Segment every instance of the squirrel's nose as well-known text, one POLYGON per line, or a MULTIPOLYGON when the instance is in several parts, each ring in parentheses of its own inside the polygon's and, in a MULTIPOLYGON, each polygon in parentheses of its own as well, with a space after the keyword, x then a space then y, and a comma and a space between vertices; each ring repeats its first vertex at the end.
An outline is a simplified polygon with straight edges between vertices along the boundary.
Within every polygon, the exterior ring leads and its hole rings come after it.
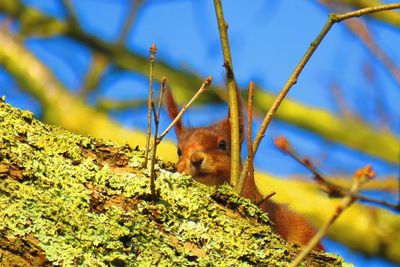
POLYGON ((194 152, 190 157, 190 161, 193 166, 197 168, 201 166, 201 165, 204 160, 204 154, 201 152, 194 152))

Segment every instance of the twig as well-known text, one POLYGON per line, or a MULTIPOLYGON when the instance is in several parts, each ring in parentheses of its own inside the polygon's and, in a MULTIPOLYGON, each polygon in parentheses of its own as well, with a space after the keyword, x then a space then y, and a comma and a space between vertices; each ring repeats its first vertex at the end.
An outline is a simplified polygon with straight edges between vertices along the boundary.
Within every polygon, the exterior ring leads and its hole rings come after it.
POLYGON ((154 102, 152 102, 151 105, 151 109, 153 114, 155 125, 155 130, 153 140, 152 152, 150 162, 150 188, 151 194, 154 199, 157 199, 157 193, 155 187, 155 176, 154 172, 155 164, 156 152, 157 146, 156 141, 157 143, 157 137, 159 121, 155 109, 154 102))
POLYGON ((227 31, 228 26, 224 19, 223 11, 222 7, 221 0, 214 0, 214 4, 218 25, 221 43, 222 50, 224 59, 224 65, 226 72, 228 93, 229 103, 229 116, 231 128, 231 178, 230 183, 235 187, 238 192, 242 191, 237 189, 237 185, 239 177, 240 167, 240 155, 239 116, 238 95, 238 91, 236 87, 236 82, 235 82, 231 56, 227 31))
POLYGON ((370 51, 389 71, 398 85, 400 85, 400 71, 393 60, 390 57, 374 40, 366 24, 358 21, 348 21, 347 24, 349 28, 366 46, 370 51))
POLYGON ((117 43, 118 44, 122 46, 128 36, 129 32, 132 27, 134 21, 140 8, 145 2, 147 0, 131 0, 132 4, 131 8, 130 8, 128 16, 122 28, 122 30, 118 38, 117 43))
POLYGON ((150 144, 151 130, 151 122, 152 104, 152 102, 154 106, 153 99, 153 74, 154 56, 157 50, 157 48, 154 42, 150 48, 149 71, 149 86, 148 107, 148 114, 147 118, 148 126, 146 139, 145 152, 144 161, 142 166, 145 167, 147 166, 149 149, 150 144))
POLYGON ((166 90, 166 84, 167 80, 164 76, 161 80, 161 89, 159 97, 158 107, 157 112, 157 117, 159 120, 160 116, 161 106, 163 102, 163 100, 164 94, 166 90))
POLYGON ((334 213, 331 217, 319 230, 313 237, 302 251, 293 261, 288 267, 295 267, 299 265, 304 259, 315 247, 321 240, 326 234, 329 228, 345 210, 353 204, 357 199, 352 196, 357 193, 361 185, 371 179, 375 175, 373 171, 368 167, 365 168, 357 171, 354 178, 353 183, 348 195, 344 198, 342 200, 336 208, 334 213))
POLYGON ((334 102, 338 108, 339 114, 343 117, 347 119, 353 119, 357 118, 357 116, 352 110, 347 103, 345 98, 343 94, 342 88, 336 83, 334 81, 329 87, 331 93, 333 97, 334 102))
POLYGON ((259 206, 262 205, 265 201, 269 199, 277 193, 273 191, 267 194, 268 195, 263 196, 263 198, 255 203, 257 205, 255 206, 259 206))
MULTIPOLYGON (((298 78, 300 74, 309 60, 321 43, 326 35, 334 24, 342 21, 348 19, 376 12, 400 8, 400 3, 393 4, 387 4, 371 7, 365 8, 350 12, 340 14, 334 13, 329 14, 328 20, 318 35, 312 43, 308 49, 305 54, 297 65, 277 97, 271 106, 266 114, 259 130, 257 134, 253 143, 253 153, 256 154, 261 141, 269 124, 283 100, 293 85, 297 83, 298 78)), ((249 166, 249 160, 247 159, 244 164, 242 172, 248 172, 249 166)))
POLYGON ((163 96, 166 89, 165 84, 166 86, 166 78, 163 78, 162 80, 160 94, 158 103, 158 107, 157 112, 154 105, 154 102, 151 103, 151 107, 154 119, 155 127, 153 141, 152 151, 150 163, 150 186, 151 194, 155 200, 159 197, 155 188, 155 175, 154 171, 155 167, 156 156, 158 144, 157 139, 159 124, 161 105, 163 100, 163 96))
MULTIPOLYGON (((371 54, 375 56, 389 71, 395 80, 397 84, 400 84, 400 71, 388 54, 384 50, 380 48, 378 44, 375 42, 373 37, 369 30, 367 25, 360 20, 350 20, 346 22, 347 26, 353 34, 359 38, 365 46, 369 49, 371 54)), ((343 10, 344 6, 340 4, 334 5, 331 1, 321 0, 319 2, 324 5, 336 11, 337 12, 343 10)))
POLYGON ((376 199, 362 195, 358 194, 355 194, 352 196, 362 201, 372 203, 378 204, 390 209, 391 209, 398 212, 399 210, 400 212, 400 203, 396 204, 393 204, 383 200, 377 199, 376 199))
POLYGON ((378 204, 383 206, 394 211, 400 211, 400 204, 393 204, 386 201, 372 198, 362 195, 359 193, 353 193, 339 185, 331 182, 324 177, 315 167, 313 163, 307 158, 302 158, 289 143, 285 138, 281 136, 275 139, 274 143, 280 150, 290 156, 295 160, 305 167, 313 174, 313 178, 316 182, 329 196, 334 198, 347 196, 349 194, 353 197, 359 200, 370 203, 378 204))
POLYGON ((212 77, 210 75, 203 83, 199 89, 196 93, 190 100, 189 102, 184 105, 178 114, 175 118, 164 131, 158 138, 157 140, 158 144, 163 138, 171 129, 176 123, 178 121, 179 121, 182 116, 186 111, 192 104, 202 93, 206 91, 206 89, 210 86, 212 81, 212 77))
POLYGON ((246 176, 244 180, 239 178, 237 188, 241 190, 239 192, 241 196, 245 196, 252 201, 254 201, 256 196, 256 190, 254 190, 256 187, 254 179, 254 159, 252 143, 252 119, 253 111, 254 89, 254 82, 250 82, 248 96, 247 119, 247 146, 249 162, 250 165, 249 170, 249 174, 247 177, 247 173, 241 173, 239 177, 246 176), (239 183, 243 180, 243 184, 239 183), (244 192, 247 190, 249 192, 244 192))

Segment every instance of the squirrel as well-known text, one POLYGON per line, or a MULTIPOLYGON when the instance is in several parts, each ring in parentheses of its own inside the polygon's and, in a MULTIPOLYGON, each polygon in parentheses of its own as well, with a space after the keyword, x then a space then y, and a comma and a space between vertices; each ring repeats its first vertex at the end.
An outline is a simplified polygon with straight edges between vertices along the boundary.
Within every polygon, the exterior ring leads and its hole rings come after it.
MULTIPOLYGON (((231 163, 230 151, 231 129, 228 112, 228 117, 220 121, 209 126, 196 128, 188 127, 184 127, 180 118, 174 126, 174 128, 178 141, 178 146, 177 153, 179 158, 176 164, 177 171, 191 176, 197 181, 206 185, 215 186, 219 186, 230 181, 231 163)), ((296 243, 303 246, 307 244, 316 232, 314 227, 301 215, 289 209, 286 205, 277 203, 271 200, 266 200, 259 206, 262 211, 267 213, 273 224, 273 231, 289 242, 296 243)), ((263 197, 255 185, 254 178, 247 178, 245 182, 242 197, 252 199, 254 195, 257 201, 263 197)), ((170 88, 166 90, 166 105, 167 113, 172 121, 178 114, 178 106, 175 101, 170 88)), ((243 117, 241 100, 238 93, 240 144, 242 144, 244 137, 243 117)), ((315 249, 320 250, 324 250, 323 246, 319 243, 315 249)))

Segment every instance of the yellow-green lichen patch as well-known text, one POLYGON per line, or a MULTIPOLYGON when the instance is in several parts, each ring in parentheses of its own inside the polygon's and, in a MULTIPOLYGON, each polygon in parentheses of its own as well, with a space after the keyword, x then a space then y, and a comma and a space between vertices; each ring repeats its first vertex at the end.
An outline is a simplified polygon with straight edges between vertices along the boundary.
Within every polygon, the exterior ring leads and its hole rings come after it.
MULTIPOLYGON (((31 245, 36 256, 23 256, 22 262, 27 262, 27 267, 38 262, 43 265, 84 266, 150 266, 154 265, 179 266, 243 266, 250 265, 285 266, 298 252, 298 247, 286 243, 271 232, 268 218, 247 200, 242 199, 227 185, 218 189, 199 184, 189 177, 168 171, 172 169, 170 164, 160 161, 156 165, 157 176, 156 185, 160 193, 160 201, 154 202, 149 196, 148 170, 142 170, 143 152, 135 149, 72 134, 62 129, 43 124, 33 118, 31 113, 15 109, 4 103, 0 103, 0 219, 0 265, 10 261, 10 240, 22 240, 21 244, 31 245)), ((345 266, 341 259, 325 254, 312 254, 307 261, 309 267, 320 263, 320 258, 325 260, 325 266, 345 266)))

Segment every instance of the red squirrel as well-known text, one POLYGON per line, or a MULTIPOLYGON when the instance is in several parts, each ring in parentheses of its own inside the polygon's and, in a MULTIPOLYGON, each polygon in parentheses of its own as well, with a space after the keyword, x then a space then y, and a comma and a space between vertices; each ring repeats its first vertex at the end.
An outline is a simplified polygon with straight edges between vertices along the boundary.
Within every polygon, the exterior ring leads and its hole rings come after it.
MULTIPOLYGON (((207 185, 214 185, 218 186, 229 182, 230 178, 230 168, 231 162, 230 152, 231 130, 228 113, 228 117, 207 127, 190 128, 184 127, 180 118, 174 126, 175 132, 178 139, 178 148, 177 152, 179 157, 176 167, 178 172, 185 173, 192 176, 197 181, 207 185)), ((279 204, 271 200, 266 200, 259 207, 268 214, 273 224, 274 231, 287 241, 304 245, 314 236, 315 232, 314 228, 304 217, 297 213, 288 209, 286 205, 279 204)), ((246 180, 242 196, 251 199, 255 195, 257 201, 263 198, 256 186, 253 178, 246 180)), ((172 121, 178 114, 178 107, 173 97, 171 90, 167 88, 166 93, 166 102, 167 112, 172 121)), ((243 117, 241 100, 238 99, 239 108, 240 142, 243 143, 243 117)), ((318 244, 316 249, 323 250, 322 244, 318 244)))

